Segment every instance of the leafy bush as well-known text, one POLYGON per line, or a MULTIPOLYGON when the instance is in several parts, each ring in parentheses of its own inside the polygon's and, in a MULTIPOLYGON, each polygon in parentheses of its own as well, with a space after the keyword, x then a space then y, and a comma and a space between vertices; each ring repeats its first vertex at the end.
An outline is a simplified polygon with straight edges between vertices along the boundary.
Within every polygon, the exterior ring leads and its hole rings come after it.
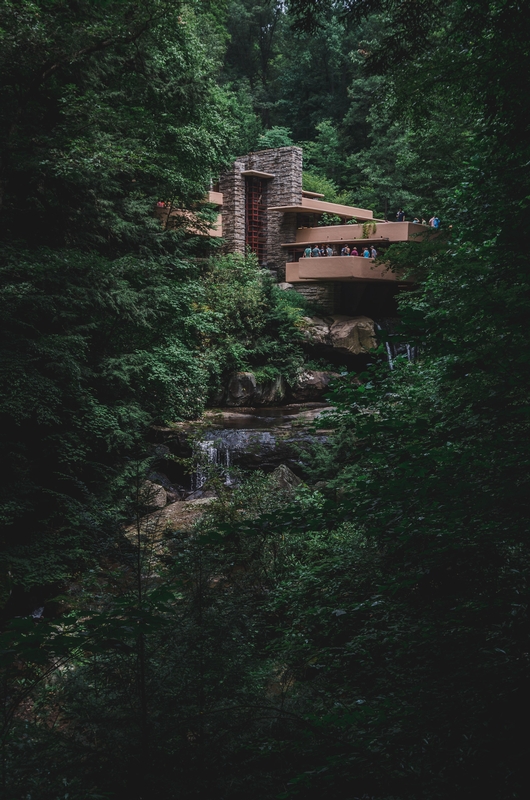
POLYGON ((291 132, 288 128, 280 126, 275 126, 260 135, 256 150, 272 149, 282 147, 290 146, 294 145, 291 132))

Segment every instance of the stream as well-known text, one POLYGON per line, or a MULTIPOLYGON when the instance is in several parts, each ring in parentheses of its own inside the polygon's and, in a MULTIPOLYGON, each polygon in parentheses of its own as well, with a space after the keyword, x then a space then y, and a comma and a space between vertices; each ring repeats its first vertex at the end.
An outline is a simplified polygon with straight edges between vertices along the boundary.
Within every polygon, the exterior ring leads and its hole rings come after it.
POLYGON ((221 477, 227 486, 237 482, 239 471, 260 469, 267 473, 283 463, 302 478, 304 472, 303 455, 313 444, 326 442, 327 431, 315 431, 312 426, 313 421, 330 405, 323 403, 305 403, 277 407, 237 408, 208 410, 199 424, 181 423, 173 429, 164 429, 164 444, 157 449, 162 458, 158 461, 151 479, 163 484, 168 481, 172 484, 171 488, 180 492, 181 496, 198 496, 213 475, 221 477), (191 458, 195 461, 195 469, 190 477, 171 460, 172 456, 191 458))

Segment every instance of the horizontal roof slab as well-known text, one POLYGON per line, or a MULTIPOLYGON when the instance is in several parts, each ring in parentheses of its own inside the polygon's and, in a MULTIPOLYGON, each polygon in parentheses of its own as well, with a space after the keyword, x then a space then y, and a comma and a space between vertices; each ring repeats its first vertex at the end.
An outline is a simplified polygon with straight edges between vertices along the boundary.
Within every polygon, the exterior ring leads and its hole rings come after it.
POLYGON ((278 211, 286 213, 317 213, 321 214, 326 213, 343 217, 348 219, 373 220, 373 212, 370 210, 342 205, 305 197, 302 197, 300 205, 269 207, 268 211, 278 211))
POLYGON ((264 179, 271 179, 275 177, 275 175, 270 173, 258 171, 259 170, 244 170, 240 174, 246 177, 256 177, 264 179))

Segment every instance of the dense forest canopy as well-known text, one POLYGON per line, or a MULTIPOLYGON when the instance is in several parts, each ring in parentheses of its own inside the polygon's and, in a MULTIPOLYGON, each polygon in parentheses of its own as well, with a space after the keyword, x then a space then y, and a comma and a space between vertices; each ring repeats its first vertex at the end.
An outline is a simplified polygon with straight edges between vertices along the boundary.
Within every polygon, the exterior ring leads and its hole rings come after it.
POLYGON ((1 0, 0 7, 1 396, 0 431, 4 476, 1 487, 2 733, 0 792, 8 799, 170 798, 396 800, 481 797, 502 800, 527 796, 525 724, 528 713, 529 479, 529 135, 530 25, 526 6, 514 0, 438 0, 264 1, 1 0), (305 188, 393 217, 401 205, 411 215, 442 217, 441 237, 392 246, 387 254, 395 268, 406 268, 417 283, 399 299, 400 338, 420 349, 416 363, 398 358, 390 371, 381 348, 361 375, 342 374, 330 396, 334 409, 323 424, 335 434, 303 456, 306 482, 293 492, 258 471, 232 487, 217 486, 219 497, 192 530, 146 532, 141 487, 148 469, 151 426, 199 417, 234 369, 295 381, 305 361, 298 328, 305 302, 279 290, 251 257, 219 254, 215 242, 183 224, 168 230, 152 213, 159 199, 189 211, 205 231, 215 212, 200 201, 237 154, 294 143, 304 147, 305 188), (44 596, 51 610, 36 622, 27 603, 44 596))

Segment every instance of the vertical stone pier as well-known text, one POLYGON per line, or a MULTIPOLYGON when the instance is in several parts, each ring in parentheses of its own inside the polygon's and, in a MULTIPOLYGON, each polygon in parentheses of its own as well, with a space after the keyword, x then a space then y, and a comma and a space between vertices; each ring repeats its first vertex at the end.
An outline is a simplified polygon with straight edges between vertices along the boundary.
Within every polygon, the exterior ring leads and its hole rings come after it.
MULTIPOLYGON (((230 171, 220 177, 220 190, 223 194, 222 225, 226 248, 230 252, 245 252, 245 172, 261 174, 266 185, 264 200, 266 208, 285 205, 302 205, 302 148, 292 146, 254 152, 236 159, 230 171)), ((273 212, 266 210, 265 239, 264 255, 261 265, 276 272, 282 280, 285 266, 285 251, 280 247, 282 243, 296 241, 297 215, 292 213, 273 212)))

